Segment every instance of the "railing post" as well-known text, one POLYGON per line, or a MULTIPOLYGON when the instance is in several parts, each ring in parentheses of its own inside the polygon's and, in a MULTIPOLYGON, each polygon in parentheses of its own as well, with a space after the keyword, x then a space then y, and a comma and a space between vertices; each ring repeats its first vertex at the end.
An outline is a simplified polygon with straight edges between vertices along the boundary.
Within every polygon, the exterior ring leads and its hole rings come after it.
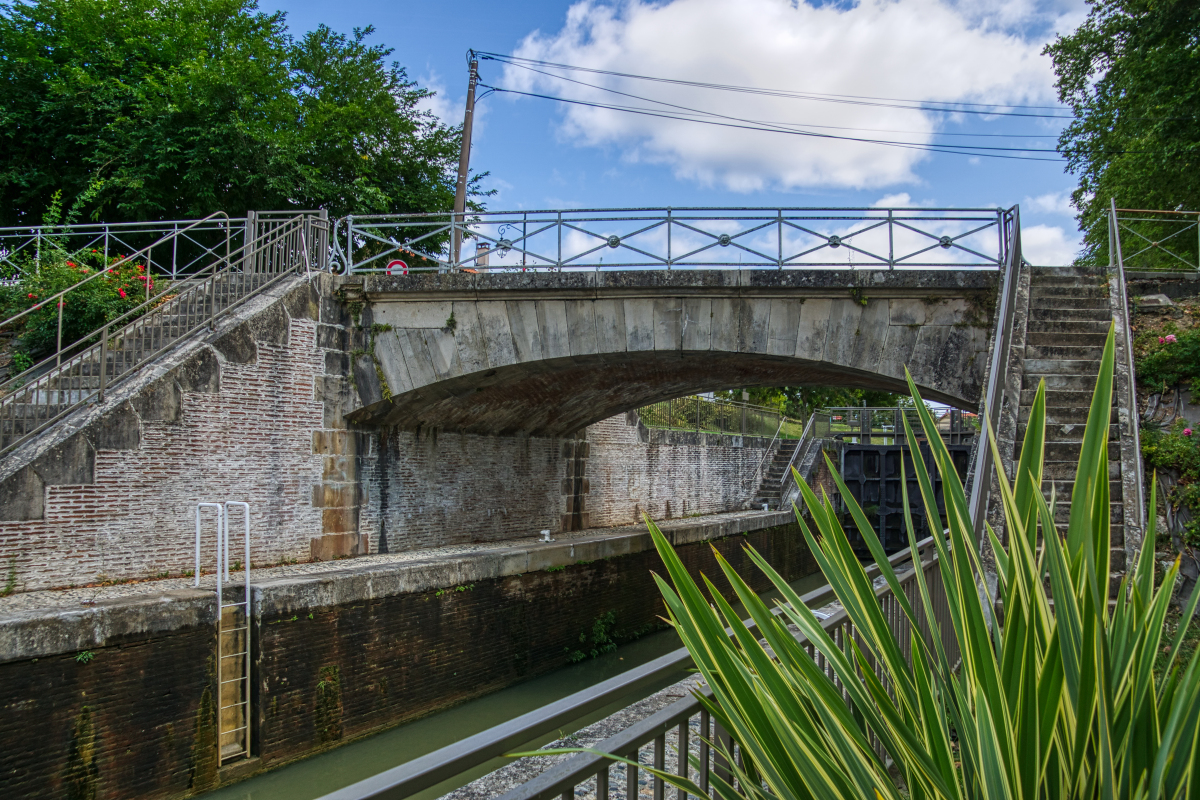
POLYGON ((562 268, 562 213, 560 209, 557 214, 557 236, 558 240, 557 245, 557 258, 556 267, 560 272, 562 268))
POLYGON ((100 369, 98 391, 98 402, 103 403, 106 384, 107 372, 108 338, 109 326, 105 325, 101 332, 100 353, 100 369))
POLYGON ((673 265, 672 256, 672 211, 671 207, 666 208, 667 214, 667 269, 671 270, 673 265))
POLYGON ((889 270, 893 270, 895 265, 894 256, 894 228, 893 209, 888 209, 888 227, 889 249, 889 254, 888 258, 889 270))
POLYGON ((782 209, 777 209, 777 238, 778 251, 777 253, 778 267, 781 271, 783 264, 782 255, 782 232, 782 209))
POLYGON ((732 775, 729 762, 723 753, 732 754, 733 747, 731 734, 717 721, 714 726, 714 737, 716 746, 714 754, 714 764, 713 773, 728 784, 732 782, 732 775))
POLYGON ((701 430, 701 423, 700 419, 701 413, 701 403, 700 396, 696 394, 696 430, 698 434, 701 430))
POLYGON ((65 301, 65 295, 59 298, 58 302, 57 317, 57 331, 56 354, 56 366, 61 366, 62 339, 63 317, 63 308, 65 301))
MULTIPOLYGON (((177 255, 179 231, 178 230, 178 224, 176 222, 173 240, 172 255, 171 274, 173 281, 177 276, 177 255)), ((147 277, 149 274, 150 266, 148 262, 147 267, 147 277)), ((147 299, 149 295, 148 290, 149 282, 147 279, 147 299)))

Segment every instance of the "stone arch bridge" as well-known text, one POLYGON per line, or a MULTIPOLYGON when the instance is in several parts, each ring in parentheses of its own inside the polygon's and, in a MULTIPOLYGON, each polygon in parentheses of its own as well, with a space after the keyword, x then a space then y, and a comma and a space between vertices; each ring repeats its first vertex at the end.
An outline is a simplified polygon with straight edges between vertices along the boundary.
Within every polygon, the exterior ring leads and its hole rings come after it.
POLYGON ((616 414, 659 400, 703 391, 755 386, 836 385, 905 392, 906 365, 925 398, 972 410, 979 406, 1000 277, 998 270, 809 270, 799 271, 678 270, 674 271, 453 273, 402 276, 370 275, 345 287, 349 300, 362 304, 362 327, 372 332, 369 349, 356 354, 352 370, 361 405, 347 416, 358 425, 419 429, 425 427, 493 435, 562 436, 616 414))

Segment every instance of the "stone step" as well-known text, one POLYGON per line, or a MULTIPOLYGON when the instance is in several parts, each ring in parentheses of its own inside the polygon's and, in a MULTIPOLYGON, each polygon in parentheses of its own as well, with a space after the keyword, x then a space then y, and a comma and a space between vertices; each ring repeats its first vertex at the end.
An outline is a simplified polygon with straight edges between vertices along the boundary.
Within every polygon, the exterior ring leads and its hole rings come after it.
POLYGON ((1103 287, 1098 284, 1074 284, 1059 286, 1044 286, 1039 282, 1031 283, 1030 298, 1060 298, 1091 299, 1102 299, 1107 302, 1109 296, 1107 286, 1103 287))
MULTIPOLYGON (((1083 421, 1079 423, 1062 423, 1053 425, 1047 424, 1046 429, 1046 438, 1047 442, 1063 443, 1068 442, 1081 442, 1087 426, 1083 421)), ((1023 442, 1027 426, 1025 422, 1020 422, 1016 428, 1016 440, 1018 447, 1023 442)), ((1110 443, 1119 441, 1119 426, 1115 423, 1109 423, 1109 439, 1110 443)))
POLYGON ((1090 333, 1076 333, 1068 331, 1059 332, 1047 331, 1035 331, 1027 334, 1026 345, 1059 346, 1103 347, 1106 340, 1106 334, 1090 333))
POLYGON ((1023 388, 1032 390, 1036 389, 1039 380, 1045 379, 1047 392, 1057 390, 1094 391, 1096 380, 1096 375, 1066 374, 1044 374, 1042 375, 1027 375, 1023 388))
MULTIPOLYGON (((1090 408, 1093 395, 1092 390, 1052 389, 1048 387, 1046 393, 1046 405, 1048 409, 1064 407, 1069 408, 1090 408)), ((1036 387, 1032 388, 1023 388, 1020 394, 1020 403, 1022 408, 1031 406, 1036 396, 1036 387)), ((1092 381, 1096 380, 1093 374, 1092 381)))
MULTIPOLYGON (((1046 428, 1048 432, 1053 428, 1060 427, 1067 424, 1079 426, 1085 425, 1090 411, 1089 407, 1055 407, 1046 409, 1046 428)), ((1023 430, 1030 414, 1030 406, 1022 406, 1018 412, 1018 422, 1023 430)), ((1118 410, 1113 406, 1109 418, 1110 424, 1115 424, 1118 420, 1118 410)))
POLYGON ((1024 353, 1025 359, 1093 360, 1099 360, 1103 352, 1103 346, 1086 346, 1043 344, 1026 345, 1024 353))
POLYGON ((1039 308, 1036 313, 1038 320, 1069 322, 1067 321, 1101 322, 1107 324, 1111 322, 1112 317, 1110 308, 1106 304, 1104 307, 1088 308, 1039 308))
POLYGON ((1105 296, 1101 297, 1061 295, 1038 295, 1031 292, 1030 304, 1031 308, 1030 317, 1036 316, 1040 309, 1110 309, 1109 298, 1105 296))
POLYGON ((1099 362, 1092 360, 1043 359, 1026 359, 1023 364, 1025 376, 1037 378, 1045 374, 1092 375, 1093 380, 1099 371, 1099 362))
MULTIPOLYGON (((1074 441, 1048 441, 1044 447, 1044 463, 1069 461, 1073 464, 1077 463, 1081 447, 1082 440, 1074 441)), ((1120 455, 1119 443, 1111 440, 1108 445, 1108 453, 1110 464, 1119 459, 1120 455)), ((1018 444, 1016 459, 1020 456, 1020 448, 1018 444)))
POLYGON ((1028 333, 1039 332, 1070 333, 1093 333, 1106 335, 1111 323, 1107 320, 1053 320, 1038 315, 1028 320, 1027 329, 1028 333))

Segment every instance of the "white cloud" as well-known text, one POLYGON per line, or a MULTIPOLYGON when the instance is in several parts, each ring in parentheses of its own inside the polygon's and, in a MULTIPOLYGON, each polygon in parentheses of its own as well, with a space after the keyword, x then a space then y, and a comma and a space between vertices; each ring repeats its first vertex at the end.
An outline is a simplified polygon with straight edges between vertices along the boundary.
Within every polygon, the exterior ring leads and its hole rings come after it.
POLYGON ((1071 205, 1071 191, 1044 194, 1037 197, 1027 197, 1024 202, 1025 205, 1043 213, 1070 216, 1074 216, 1075 211, 1071 205))
MULTIPOLYGON (((803 0, 669 0, 660 3, 626 0, 616 5, 586 0, 569 8, 565 26, 555 34, 532 33, 517 49, 517 56, 612 71, 736 85, 778 88, 830 94, 1004 103, 1045 103, 1053 100, 1051 65, 1039 52, 1055 23, 1057 7, 1072 11, 1082 0, 1020 1, 1014 5, 993 0, 865 0, 849 7, 829 3, 816 7, 803 0), (1017 32, 1031 26, 1042 32, 1032 40, 1017 32)), ((918 150, 711 126, 579 106, 566 106, 561 134, 584 146, 616 146, 627 160, 668 164, 678 177, 739 191, 824 186, 871 188, 915 180, 914 168, 927 155, 918 150)), ((854 130, 811 129, 835 134, 929 143, 938 123, 932 115, 908 110, 712 91, 575 72, 568 76, 586 83, 742 119, 833 126, 854 130), (877 133, 881 129, 904 130, 904 134, 877 133)), ((569 98, 648 107, 646 102, 508 66, 502 80, 505 87, 569 98)))
POLYGON ((1022 254, 1027 261, 1038 266, 1069 266, 1082 246, 1077 233, 1070 239, 1062 227, 1042 225, 1028 226, 1023 225, 1021 229, 1022 254))
MULTIPOLYGON (((432 74, 418 79, 418 85, 429 90, 435 94, 419 101, 417 106, 420 110, 432 112, 443 124, 450 126, 457 126, 463 123, 465 103, 465 98, 451 98, 444 84, 436 74, 432 74)), ((481 107, 477 106, 478 110, 482 111, 481 107)))

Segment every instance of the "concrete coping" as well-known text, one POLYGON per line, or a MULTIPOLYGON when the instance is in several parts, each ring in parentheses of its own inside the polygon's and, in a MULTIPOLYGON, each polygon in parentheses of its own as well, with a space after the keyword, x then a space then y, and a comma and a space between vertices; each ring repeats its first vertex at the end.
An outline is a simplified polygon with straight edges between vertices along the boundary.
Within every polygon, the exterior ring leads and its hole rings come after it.
MULTIPOLYGON (((475 551, 448 553, 436 548, 403 560, 389 560, 387 555, 368 556, 350 560, 300 565, 308 570, 299 574, 252 576, 251 589, 255 618, 305 613, 312 610, 406 594, 451 588, 482 580, 505 577, 641 552, 654 548, 645 524, 556 534, 548 544, 535 537, 479 545, 475 551)), ((47 598, 47 606, 0 611, 0 663, 79 652, 191 627, 216 625, 216 598, 213 589, 156 587, 154 583, 175 585, 177 580, 115 587, 132 593, 93 601, 84 606, 64 604, 60 592, 38 592, 47 598)), ((792 511, 746 511, 663 521, 658 525, 675 547, 794 523, 792 511)), ((241 585, 235 579, 230 594, 240 594, 241 585)))

